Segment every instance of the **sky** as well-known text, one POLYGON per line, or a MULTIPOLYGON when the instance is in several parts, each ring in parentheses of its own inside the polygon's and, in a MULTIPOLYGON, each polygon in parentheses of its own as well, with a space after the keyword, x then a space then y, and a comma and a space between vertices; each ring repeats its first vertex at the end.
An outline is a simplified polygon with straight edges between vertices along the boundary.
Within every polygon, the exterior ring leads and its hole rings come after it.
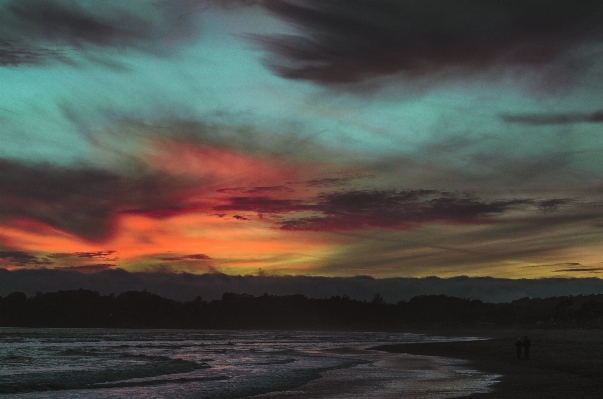
POLYGON ((121 268, 129 272, 287 276, 455 277, 532 278, 600 277, 603 270, 603 96, 603 5, 600 1, 536 0, 155 0, 0 0, 0 269, 55 269, 94 273, 121 268))

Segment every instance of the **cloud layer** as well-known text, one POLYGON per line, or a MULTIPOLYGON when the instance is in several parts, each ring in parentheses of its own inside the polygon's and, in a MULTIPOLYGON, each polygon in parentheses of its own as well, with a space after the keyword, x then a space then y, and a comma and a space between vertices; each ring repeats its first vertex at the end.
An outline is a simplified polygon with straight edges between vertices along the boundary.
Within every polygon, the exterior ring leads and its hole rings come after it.
POLYGON ((351 230, 370 228, 392 228, 404 230, 427 223, 485 223, 490 216, 499 215, 511 210, 528 206, 534 206, 547 211, 555 211, 559 205, 569 203, 568 199, 555 199, 540 201, 533 199, 520 199, 498 200, 487 202, 469 193, 455 193, 424 189, 420 190, 357 190, 322 193, 316 198, 308 200, 288 199, 277 199, 264 196, 250 197, 231 197, 228 204, 215 207, 217 211, 252 211, 261 214, 284 214, 296 212, 311 212, 317 216, 291 217, 280 222, 284 230, 303 230, 326 231, 351 230))
POLYGON ((514 123, 539 126, 556 125, 563 125, 577 123, 603 123, 603 110, 590 113, 578 113, 556 114, 535 114, 501 115, 502 120, 508 123, 514 123))
POLYGON ((274 0, 265 2, 265 6, 277 16, 290 22, 301 33, 266 37, 260 40, 273 55, 268 63, 278 75, 291 79, 303 79, 326 85, 357 82, 373 78, 403 73, 408 79, 443 72, 458 75, 472 74, 497 67, 537 67, 560 62, 569 69, 572 65, 573 51, 580 46, 600 42, 603 37, 603 6, 598 1, 582 1, 578 3, 566 0, 541 1, 537 0, 514 0, 501 2, 473 0, 450 1, 446 0, 415 1, 411 0, 340 1, 336 0, 274 0))
POLYGON ((0 160, 0 186, 2 190, 0 197, 0 218, 6 221, 17 220, 21 218, 35 220, 89 240, 100 240, 109 236, 113 231, 115 221, 120 212, 168 207, 172 204, 175 198, 182 194, 181 183, 172 177, 161 173, 152 173, 128 176, 94 168, 80 168, 58 167, 50 165, 31 165, 14 161, 0 160))
POLYGON ((195 33, 195 29, 186 18, 186 8, 178 2, 156 2, 134 1, 126 3, 110 0, 102 3, 61 0, 9 0, 0 2, 0 65, 17 66, 21 64, 41 64, 51 59, 68 60, 71 49, 88 49, 112 48, 117 50, 132 49, 145 51, 160 52, 167 49, 166 44, 172 44, 195 33))
POLYGON ((603 137, 600 133, 603 81, 603 7, 600 1, 480 0, 176 0, 170 1, 0 0, 0 124, 4 136, 0 150, 0 266, 13 270, 51 268, 74 273, 121 273, 117 270, 274 275, 406 277, 413 276, 586 277, 601 276, 603 137))

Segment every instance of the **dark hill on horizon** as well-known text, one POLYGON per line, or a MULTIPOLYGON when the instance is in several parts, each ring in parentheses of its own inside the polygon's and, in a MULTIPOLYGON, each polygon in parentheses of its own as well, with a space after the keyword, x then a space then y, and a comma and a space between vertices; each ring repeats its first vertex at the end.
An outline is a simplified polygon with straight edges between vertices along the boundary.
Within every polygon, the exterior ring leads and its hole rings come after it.
POLYGON ((82 273, 77 271, 40 268, 36 269, 24 268, 10 271, 0 267, 0 297, 18 291, 32 297, 39 292, 53 292, 83 289, 99 292, 104 295, 146 290, 170 299, 182 302, 192 301, 201 293, 204 299, 210 301, 220 299, 225 292, 260 296, 267 292, 273 295, 285 296, 296 293, 317 299, 348 295, 351 299, 371 301, 376 292, 388 302, 408 301, 412 298, 423 295, 445 295, 453 297, 476 299, 491 303, 509 302, 526 297, 535 298, 603 294, 603 278, 568 278, 514 279, 460 276, 452 277, 400 277, 378 278, 366 276, 332 277, 320 276, 232 275, 221 273, 206 273, 202 274, 155 272, 131 272, 121 269, 108 270, 92 273, 82 273))

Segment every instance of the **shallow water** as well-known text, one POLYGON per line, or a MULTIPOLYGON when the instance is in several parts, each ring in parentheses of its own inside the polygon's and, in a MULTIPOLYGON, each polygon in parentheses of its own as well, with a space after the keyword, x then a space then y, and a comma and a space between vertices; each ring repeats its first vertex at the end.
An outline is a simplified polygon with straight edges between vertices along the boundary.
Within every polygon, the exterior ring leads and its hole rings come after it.
POLYGON ((30 329, 0 328, 0 396, 19 398, 237 398, 251 397, 264 398, 384 398, 388 397, 441 398, 486 391, 496 377, 468 369, 462 362, 449 359, 390 354, 363 349, 371 346, 396 343, 449 340, 449 338, 396 333, 244 331, 150 330, 72 329, 30 329))

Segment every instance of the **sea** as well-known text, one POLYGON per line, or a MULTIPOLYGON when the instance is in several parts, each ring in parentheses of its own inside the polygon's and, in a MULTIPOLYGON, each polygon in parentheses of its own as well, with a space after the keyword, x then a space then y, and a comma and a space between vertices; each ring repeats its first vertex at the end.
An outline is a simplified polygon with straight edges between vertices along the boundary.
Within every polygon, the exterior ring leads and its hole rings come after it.
POLYGON ((79 329, 44 329, 0 328, 0 398, 160 398, 223 399, 246 398, 319 398, 323 399, 386 398, 453 398, 480 392, 489 392, 499 377, 473 369, 464 361, 446 358, 395 354, 367 349, 379 345, 419 342, 479 339, 474 337, 455 338, 404 333, 364 332, 262 331, 79 329))

